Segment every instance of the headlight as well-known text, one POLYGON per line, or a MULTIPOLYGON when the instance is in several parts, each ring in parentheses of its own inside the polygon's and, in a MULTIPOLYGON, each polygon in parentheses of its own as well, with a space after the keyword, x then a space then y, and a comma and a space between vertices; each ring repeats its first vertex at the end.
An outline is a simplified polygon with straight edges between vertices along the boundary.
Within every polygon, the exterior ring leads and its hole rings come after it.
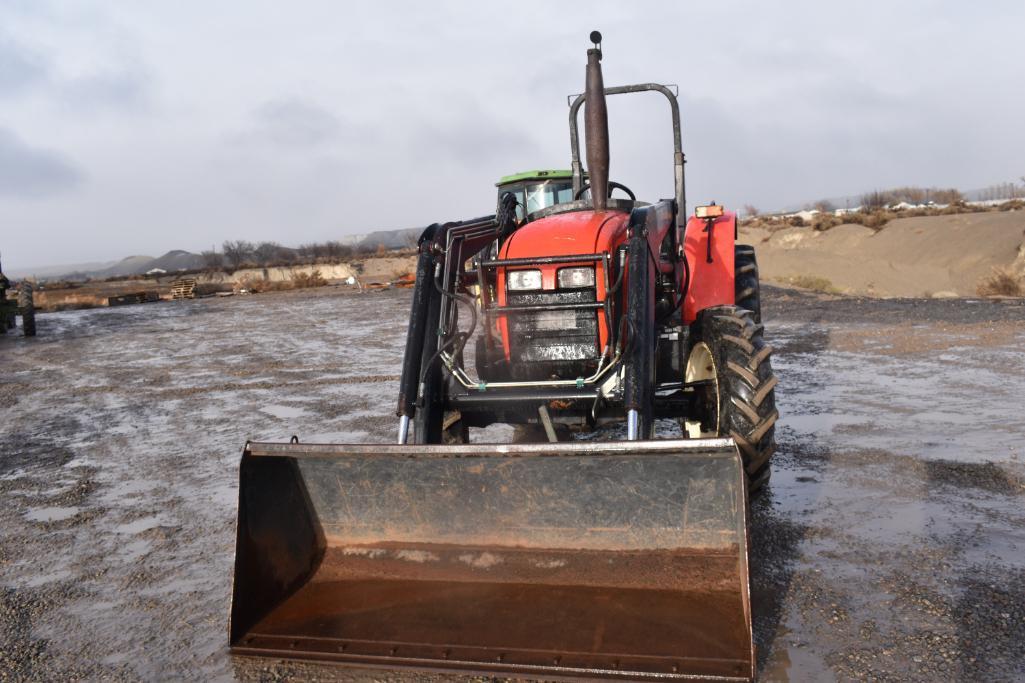
POLYGON ((571 267, 558 270, 558 286, 561 288, 578 288, 591 287, 595 285, 595 270, 591 267, 571 267))
POLYGON ((508 272, 507 277, 507 285, 509 290, 539 290, 542 286, 541 270, 518 270, 508 272))

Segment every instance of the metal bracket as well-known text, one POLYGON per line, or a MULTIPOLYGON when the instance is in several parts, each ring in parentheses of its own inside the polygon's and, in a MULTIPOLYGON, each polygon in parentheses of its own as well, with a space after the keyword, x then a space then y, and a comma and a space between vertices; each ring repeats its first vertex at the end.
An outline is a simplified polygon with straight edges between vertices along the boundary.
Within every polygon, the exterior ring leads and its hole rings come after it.
POLYGON ((555 443, 559 441, 555 432, 553 424, 546 406, 543 404, 538 407, 539 417, 550 443, 555 443))
POLYGON ((709 264, 713 263, 712 250, 713 229, 715 222, 715 218, 708 218, 706 221, 706 226, 703 231, 708 233, 708 237, 706 241, 706 262, 709 264))

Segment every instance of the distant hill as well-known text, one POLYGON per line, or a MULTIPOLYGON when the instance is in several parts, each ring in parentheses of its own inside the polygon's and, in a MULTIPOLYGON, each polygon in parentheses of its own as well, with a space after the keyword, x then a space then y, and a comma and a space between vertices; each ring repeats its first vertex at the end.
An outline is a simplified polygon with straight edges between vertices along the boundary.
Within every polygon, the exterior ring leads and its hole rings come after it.
POLYGON ((111 266, 102 270, 85 274, 94 278, 119 277, 138 274, 146 272, 148 264, 154 261, 153 257, 142 255, 130 256, 125 258, 111 266))
MULTIPOLYGON (((205 266, 201 255, 183 250, 172 250, 157 258, 145 255, 130 256, 115 262, 78 264, 61 266, 48 266, 31 269, 14 269, 8 275, 16 278, 33 276, 43 279, 83 280, 142 275, 154 269, 161 269, 170 274, 184 270, 199 270, 205 266)), ((360 249, 375 250, 382 246, 386 249, 400 249, 413 245, 423 228, 407 228, 344 236, 339 239, 341 243, 360 249)), ((288 251, 296 251, 288 247, 282 248, 288 251)))
POLYGON ((203 260, 201 256, 187 251, 179 250, 172 250, 160 257, 152 260, 147 265, 146 271, 156 268, 165 270, 169 273, 184 270, 195 270, 203 267, 203 260))
POLYGON ((42 279, 53 278, 65 278, 68 274, 99 271, 113 266, 117 262, 94 262, 22 268, 13 263, 13 268, 3 270, 8 276, 18 279, 26 277, 34 277, 42 279))
POLYGON ((360 241, 354 245, 363 248, 377 249, 379 246, 383 245, 385 249, 397 249, 410 247, 416 244, 416 240, 423 231, 423 228, 408 228, 403 229, 380 231, 375 232, 364 235, 360 241))
POLYGON ((26 269, 12 269, 10 276, 18 278, 25 277, 53 280, 77 280, 100 279, 144 274, 153 269, 161 269, 169 273, 185 270, 194 270, 202 268, 203 264, 201 256, 182 250, 172 250, 157 258, 146 255, 133 255, 114 262, 75 264, 59 266, 48 266, 26 269))

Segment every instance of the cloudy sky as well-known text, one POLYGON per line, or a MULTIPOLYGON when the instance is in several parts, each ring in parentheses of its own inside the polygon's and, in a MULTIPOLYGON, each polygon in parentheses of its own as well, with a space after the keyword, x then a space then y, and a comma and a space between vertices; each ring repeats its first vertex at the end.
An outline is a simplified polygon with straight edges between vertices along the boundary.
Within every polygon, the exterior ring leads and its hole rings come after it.
MULTIPOLYGON (((491 213, 496 178, 522 169, 569 166, 566 95, 582 91, 588 31, 603 31, 606 85, 651 81, 679 84, 690 200, 773 208, 895 185, 981 187, 1025 176, 1025 2, 986 2, 666 2, 217 2, 182 0, 161 3, 0 0, 0 250, 8 268, 100 261, 179 248, 199 251, 228 239, 273 240, 288 244, 491 213)), ((672 195, 670 129, 665 103, 651 94, 611 98, 612 176, 648 199, 672 195)))

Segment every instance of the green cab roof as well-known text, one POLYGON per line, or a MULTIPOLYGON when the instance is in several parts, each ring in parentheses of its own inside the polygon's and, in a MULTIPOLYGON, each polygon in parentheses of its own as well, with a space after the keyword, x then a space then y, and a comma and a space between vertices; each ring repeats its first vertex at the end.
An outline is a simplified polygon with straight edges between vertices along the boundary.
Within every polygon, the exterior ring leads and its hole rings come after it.
POLYGON ((496 184, 496 186, 501 186, 509 183, 526 180, 542 180, 572 178, 572 170, 531 170, 502 177, 496 184))

